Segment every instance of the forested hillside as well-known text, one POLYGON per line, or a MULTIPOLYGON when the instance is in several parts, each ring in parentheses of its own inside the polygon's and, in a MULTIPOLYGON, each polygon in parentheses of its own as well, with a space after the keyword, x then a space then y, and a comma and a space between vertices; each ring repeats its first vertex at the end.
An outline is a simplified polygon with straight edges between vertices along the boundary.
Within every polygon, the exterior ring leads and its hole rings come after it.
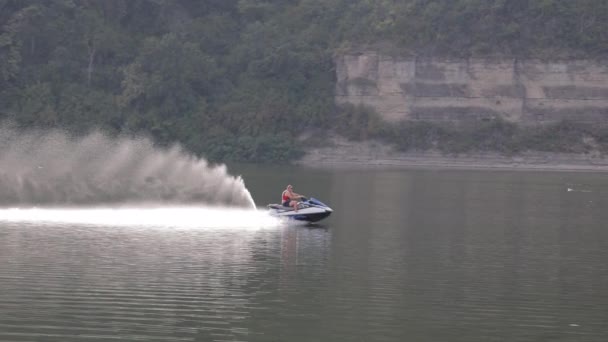
POLYGON ((445 56, 500 56, 546 58, 604 58, 608 52, 608 2, 603 0, 223 0, 0 0, 0 117, 24 127, 61 127, 79 135, 97 127, 111 134, 126 133, 149 134, 160 144, 180 143, 193 152, 215 160, 263 161, 285 161, 298 157, 299 151, 295 138, 303 133, 321 132, 349 120, 347 129, 373 135, 378 125, 362 109, 336 108, 333 101, 335 83, 332 56, 343 51, 364 48, 380 49, 387 53, 445 56))

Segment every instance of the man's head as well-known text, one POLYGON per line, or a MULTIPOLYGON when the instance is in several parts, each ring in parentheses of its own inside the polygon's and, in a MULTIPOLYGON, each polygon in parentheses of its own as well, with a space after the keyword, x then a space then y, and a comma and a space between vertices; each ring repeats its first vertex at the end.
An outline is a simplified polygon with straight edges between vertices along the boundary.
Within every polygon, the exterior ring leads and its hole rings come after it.
POLYGON ((289 185, 287 185, 287 189, 290 190, 294 189, 293 188, 291 184, 289 185))

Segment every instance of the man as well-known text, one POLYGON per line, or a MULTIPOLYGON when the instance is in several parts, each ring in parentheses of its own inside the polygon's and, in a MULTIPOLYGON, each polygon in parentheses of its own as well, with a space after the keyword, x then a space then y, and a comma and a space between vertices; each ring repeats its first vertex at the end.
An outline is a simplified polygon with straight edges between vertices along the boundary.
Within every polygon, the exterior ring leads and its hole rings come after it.
POLYGON ((282 205, 286 207, 293 207, 293 208, 297 213, 298 200, 304 198, 304 196, 293 192, 293 188, 292 185, 288 185, 286 189, 283 191, 282 196, 282 205))

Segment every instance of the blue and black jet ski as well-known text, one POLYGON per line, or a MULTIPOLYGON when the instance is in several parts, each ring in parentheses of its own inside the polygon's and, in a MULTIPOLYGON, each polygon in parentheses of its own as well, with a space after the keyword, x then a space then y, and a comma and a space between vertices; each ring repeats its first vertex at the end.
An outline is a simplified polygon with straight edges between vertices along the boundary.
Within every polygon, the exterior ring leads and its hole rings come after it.
POLYGON ((284 218, 290 220, 314 223, 312 222, 317 222, 330 216, 333 211, 329 206, 314 198, 302 198, 302 201, 298 203, 298 210, 296 211, 291 207, 287 207, 280 204, 270 204, 267 206, 271 215, 277 217, 284 218))

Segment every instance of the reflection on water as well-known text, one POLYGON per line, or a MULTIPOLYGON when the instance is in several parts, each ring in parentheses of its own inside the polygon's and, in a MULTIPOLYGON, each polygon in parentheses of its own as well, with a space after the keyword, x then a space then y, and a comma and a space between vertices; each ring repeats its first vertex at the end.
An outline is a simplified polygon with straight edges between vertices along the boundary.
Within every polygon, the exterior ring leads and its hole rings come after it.
POLYGON ((602 175, 557 173, 373 170, 326 170, 252 167, 240 169, 257 203, 275 202, 283 186, 296 176, 298 192, 319 198, 336 210, 320 227, 291 227, 261 220, 256 211, 221 211, 187 208, 154 211, 122 212, 124 221, 93 221, 109 212, 97 211, 85 213, 76 221, 75 211, 54 220, 30 210, 22 219, 10 218, 7 211, 0 212, 0 341, 99 341, 108 339, 162 341, 605 341, 608 334, 608 266, 608 233, 606 229, 608 194, 602 175), (568 191, 575 184, 588 192, 568 191))
POLYGON ((608 315, 603 308, 608 304, 606 253, 608 235, 604 227, 607 216, 604 210, 608 193, 599 175, 472 172, 458 171, 386 171, 382 172, 343 172, 332 189, 334 198, 361 198, 364 193, 370 202, 340 201, 334 205, 336 212, 348 211, 353 214, 338 217, 338 224, 351 228, 333 239, 345 244, 334 248, 353 252, 342 256, 345 264, 351 262, 354 268, 335 275, 336 282, 348 276, 353 284, 365 284, 361 287, 345 286, 351 293, 338 292, 333 308, 339 307, 344 298, 363 298, 367 311, 355 311, 352 316, 341 316, 345 327, 357 320, 370 325, 358 332, 375 340, 379 334, 390 340, 415 336, 417 340, 483 341, 497 339, 526 341, 546 338, 552 339, 602 341, 608 332, 605 325, 608 315), (573 196, 564 185, 570 177, 584 180, 597 191, 573 196))
POLYGON ((0 286, 0 340, 25 340, 92 341, 116 338, 123 340, 253 340, 257 334, 266 335, 254 329, 256 324, 276 324, 276 314, 283 309, 289 318, 289 309, 280 307, 304 292, 314 292, 318 287, 318 267, 324 267, 328 243, 327 230, 300 230, 296 228, 276 226, 272 229, 189 229, 111 228, 100 226, 50 225, 36 226, 10 223, 2 225, 0 286), (301 273, 303 266, 317 271, 301 273))

